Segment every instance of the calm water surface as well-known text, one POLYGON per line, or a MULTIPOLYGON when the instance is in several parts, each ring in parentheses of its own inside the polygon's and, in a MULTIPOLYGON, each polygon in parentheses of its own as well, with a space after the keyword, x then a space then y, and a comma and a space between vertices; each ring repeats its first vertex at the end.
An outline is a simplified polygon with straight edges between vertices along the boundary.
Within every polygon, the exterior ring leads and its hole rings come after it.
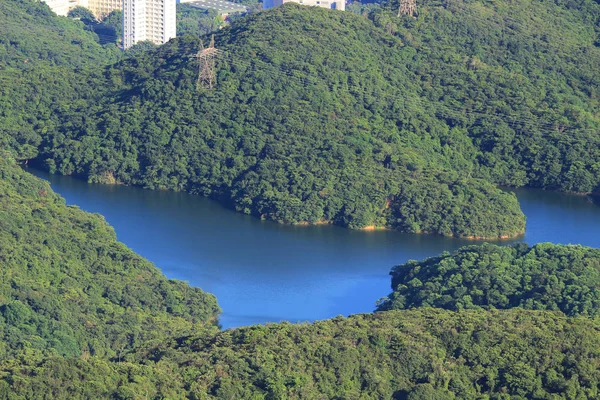
MULTIPOLYGON (((141 188, 90 184, 73 178, 53 175, 29 168, 32 173, 49 181, 55 191, 65 197, 68 204, 74 204, 87 211, 102 214, 115 229, 119 240, 157 265, 170 278, 181 279, 216 295, 223 311, 221 322, 224 328, 268 322, 291 321, 308 321, 372 311, 377 300, 390 292, 389 272, 392 266, 414 259, 420 259, 476 242, 428 235, 412 235, 389 231, 362 232, 331 226, 296 227, 267 222, 233 212, 208 199, 183 193, 145 190, 141 188)), ((600 248, 600 208, 585 197, 572 196, 538 190, 516 190, 521 206, 528 219, 526 235, 521 240, 531 244, 540 242, 577 243, 600 248)))

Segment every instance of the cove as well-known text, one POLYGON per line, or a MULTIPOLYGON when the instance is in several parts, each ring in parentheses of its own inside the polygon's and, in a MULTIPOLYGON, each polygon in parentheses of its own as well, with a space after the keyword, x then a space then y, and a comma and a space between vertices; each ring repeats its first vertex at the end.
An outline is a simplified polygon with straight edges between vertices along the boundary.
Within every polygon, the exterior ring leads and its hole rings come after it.
MULTIPOLYGON (((168 191, 154 191, 133 187, 92 184, 70 177, 60 176, 29 168, 29 172, 50 182, 54 190, 65 198, 68 204, 78 206, 83 210, 102 214, 115 229, 118 239, 159 267, 167 277, 186 281, 216 295, 223 312, 220 319, 223 328, 282 321, 311 321, 373 311, 376 300, 391 292, 389 272, 392 267, 412 259, 420 259, 480 242, 476 241, 428 235, 416 235, 390 231, 355 231, 333 226, 285 226, 237 213, 203 197, 168 191)), ((569 195, 533 189, 517 189, 516 193, 527 218, 527 229, 524 237, 517 239, 532 244, 542 242, 569 243, 600 247, 600 208, 587 197, 569 195)))

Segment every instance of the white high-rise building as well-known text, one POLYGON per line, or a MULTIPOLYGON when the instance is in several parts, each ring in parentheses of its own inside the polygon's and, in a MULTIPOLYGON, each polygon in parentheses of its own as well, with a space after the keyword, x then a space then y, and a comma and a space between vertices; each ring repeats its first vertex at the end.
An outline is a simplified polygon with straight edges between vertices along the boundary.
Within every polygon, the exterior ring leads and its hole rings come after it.
POLYGON ((50 7, 52 11, 58 15, 64 16, 68 16, 67 15, 70 8, 70 0, 44 0, 45 3, 50 7))
POLYGON ((167 42, 176 36, 176 0, 123 0, 123 15, 124 23, 123 44, 125 49, 129 48, 138 42, 148 40, 158 44, 162 44, 167 42))

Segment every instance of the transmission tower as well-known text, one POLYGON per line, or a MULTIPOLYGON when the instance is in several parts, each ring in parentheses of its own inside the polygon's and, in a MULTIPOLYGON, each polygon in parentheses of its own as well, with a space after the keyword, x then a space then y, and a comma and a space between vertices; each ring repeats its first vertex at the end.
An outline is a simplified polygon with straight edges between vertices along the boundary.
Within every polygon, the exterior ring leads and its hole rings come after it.
POLYGON ((214 46, 214 35, 213 35, 209 46, 205 48, 201 40, 200 45, 200 51, 194 56, 197 60, 199 67, 199 72, 196 86, 197 90, 203 89, 212 89, 215 83, 216 78, 215 75, 215 64, 218 51, 214 46))
POLYGON ((400 5, 398 13, 398 17, 400 17, 400 15, 406 15, 413 16, 416 14, 417 10, 416 4, 416 0, 400 0, 400 5))

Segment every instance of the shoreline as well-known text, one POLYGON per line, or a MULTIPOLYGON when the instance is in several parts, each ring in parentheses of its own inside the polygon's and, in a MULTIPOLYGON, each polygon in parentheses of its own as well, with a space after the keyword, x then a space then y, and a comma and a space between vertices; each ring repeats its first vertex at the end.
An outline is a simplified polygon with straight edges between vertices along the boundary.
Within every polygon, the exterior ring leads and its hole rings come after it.
MULTIPOLYGON (((393 231, 410 234, 423 234, 432 235, 477 241, 481 240, 490 241, 504 241, 517 239, 525 235, 525 231, 512 235, 506 235, 490 237, 486 236, 478 236, 474 235, 466 236, 446 235, 435 232, 426 232, 422 231, 416 232, 408 232, 391 228, 386 226, 368 225, 364 227, 353 229, 343 225, 337 225, 332 220, 321 219, 315 222, 303 221, 287 225, 299 226, 336 225, 347 229, 367 232, 378 231, 393 231)), ((93 183, 110 186, 119 186, 144 187, 134 184, 126 184, 114 178, 113 174, 109 171, 105 171, 101 176, 103 178, 93 183)), ((181 190, 170 188, 160 188, 156 189, 145 189, 155 191, 166 191, 181 192, 196 196, 198 195, 218 202, 223 207, 228 208, 237 213, 241 212, 233 207, 228 207, 227 201, 210 196, 204 196, 200 194, 193 194, 186 190, 181 190)), ((519 188, 505 187, 509 189, 523 189, 543 190, 567 195, 580 197, 587 196, 594 198, 600 198, 600 193, 587 193, 565 192, 547 189, 533 188, 524 186, 519 188)), ((255 216, 261 220, 273 222, 286 225, 286 223, 266 218, 264 214, 255 216)), ((41 168, 38 166, 33 166, 33 168, 52 175, 69 176, 56 173, 51 173, 45 168, 41 168)), ((20 163, 26 171, 32 168, 31 163, 20 163)), ((81 180, 86 181, 85 176, 79 175, 70 175, 70 177, 81 180)))

